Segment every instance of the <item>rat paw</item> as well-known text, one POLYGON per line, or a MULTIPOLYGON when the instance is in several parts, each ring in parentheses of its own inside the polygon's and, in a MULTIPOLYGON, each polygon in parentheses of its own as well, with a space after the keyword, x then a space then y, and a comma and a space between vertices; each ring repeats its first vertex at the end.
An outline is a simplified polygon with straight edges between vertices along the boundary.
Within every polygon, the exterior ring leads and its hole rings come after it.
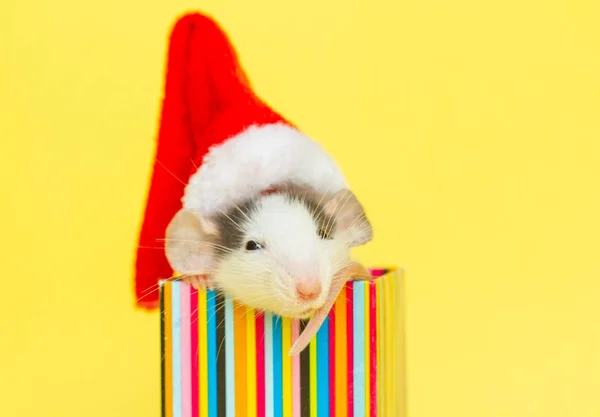
POLYGON ((183 281, 190 285, 197 290, 214 290, 214 285, 211 279, 205 274, 198 274, 196 275, 190 275, 183 278, 183 281))

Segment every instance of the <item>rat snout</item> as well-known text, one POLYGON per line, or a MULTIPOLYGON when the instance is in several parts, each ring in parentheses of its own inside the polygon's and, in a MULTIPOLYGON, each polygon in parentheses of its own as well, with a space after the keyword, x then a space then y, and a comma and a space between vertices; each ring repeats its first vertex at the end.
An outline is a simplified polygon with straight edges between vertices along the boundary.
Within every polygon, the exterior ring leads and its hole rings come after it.
POLYGON ((310 277, 298 280, 296 287, 296 293, 299 299, 303 301, 313 301, 319 298, 321 294, 322 290, 322 285, 319 279, 310 277))

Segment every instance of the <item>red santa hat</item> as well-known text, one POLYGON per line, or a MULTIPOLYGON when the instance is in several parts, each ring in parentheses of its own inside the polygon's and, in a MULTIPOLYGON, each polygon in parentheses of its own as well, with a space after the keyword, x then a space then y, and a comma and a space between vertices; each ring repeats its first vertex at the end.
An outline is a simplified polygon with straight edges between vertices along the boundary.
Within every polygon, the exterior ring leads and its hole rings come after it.
POLYGON ((234 204, 285 182, 297 183, 310 186, 317 192, 336 192, 346 187, 346 182, 340 169, 322 147, 299 131, 294 125, 272 109, 254 93, 229 40, 220 27, 209 17, 195 13, 181 17, 175 25, 170 38, 164 97, 153 172, 137 252, 135 281, 138 306, 153 308, 158 305, 158 280, 172 276, 173 272, 163 250, 156 250, 163 245, 167 226, 178 210, 184 207, 209 216, 234 204))

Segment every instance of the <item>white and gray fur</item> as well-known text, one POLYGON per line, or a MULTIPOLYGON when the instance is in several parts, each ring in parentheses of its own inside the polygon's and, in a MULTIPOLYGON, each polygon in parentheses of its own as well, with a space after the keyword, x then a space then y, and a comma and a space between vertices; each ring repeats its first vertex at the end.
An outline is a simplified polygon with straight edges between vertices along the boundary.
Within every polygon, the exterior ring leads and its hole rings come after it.
POLYGON ((273 193, 235 204, 227 211, 207 219, 184 208, 174 218, 167 231, 166 253, 172 267, 184 275, 204 275, 218 289, 247 305, 257 309, 291 317, 305 317, 324 303, 334 274, 349 262, 351 247, 364 244, 372 239, 372 228, 362 206, 351 191, 345 190, 329 195, 317 195, 307 188, 286 186, 273 193), (323 289, 319 296, 309 301, 299 299, 296 290, 298 283, 308 279, 318 280, 323 289), (260 250, 246 250, 246 244, 251 240, 261 244, 260 250))

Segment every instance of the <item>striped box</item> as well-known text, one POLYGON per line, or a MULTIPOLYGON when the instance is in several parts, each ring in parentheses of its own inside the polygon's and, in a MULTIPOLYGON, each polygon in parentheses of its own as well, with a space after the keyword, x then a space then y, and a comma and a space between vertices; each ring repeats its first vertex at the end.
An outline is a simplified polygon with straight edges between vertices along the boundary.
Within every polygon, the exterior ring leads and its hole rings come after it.
POLYGON ((372 280, 349 282, 338 298, 328 317, 309 346, 299 356, 291 357, 287 354, 306 322, 257 312, 212 291, 198 291, 179 281, 162 281, 161 286, 162 415, 168 417, 368 417, 376 416, 404 417, 404 335, 402 310, 403 300, 403 275, 401 270, 391 269, 371 270, 372 280))

